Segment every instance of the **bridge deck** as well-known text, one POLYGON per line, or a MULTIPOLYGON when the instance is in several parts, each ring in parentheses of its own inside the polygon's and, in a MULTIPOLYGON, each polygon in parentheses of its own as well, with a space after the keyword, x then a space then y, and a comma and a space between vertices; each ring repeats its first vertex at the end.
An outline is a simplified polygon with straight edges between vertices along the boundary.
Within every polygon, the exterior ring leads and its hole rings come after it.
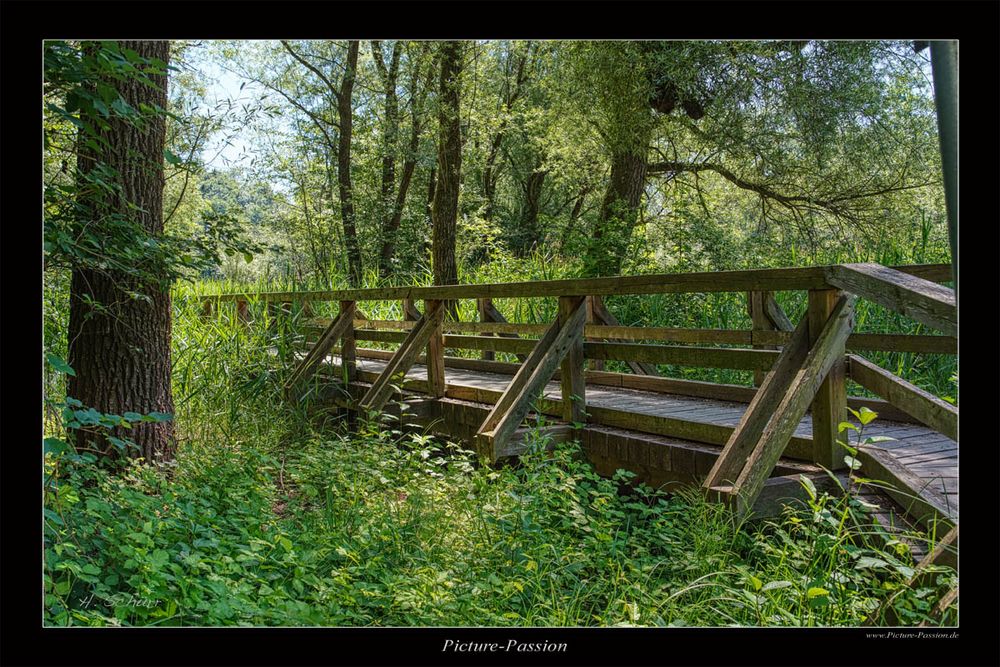
MULTIPOLYGON (((872 458, 896 470, 902 470, 922 497, 940 508, 952 519, 958 520, 958 448, 956 442, 922 425, 886 421, 879 419, 865 427, 865 436, 887 436, 894 439, 865 447, 872 458)), ((735 427, 748 406, 742 403, 692 397, 588 384, 586 394, 587 407, 608 408, 643 415, 678 419, 705 424, 735 427)), ((503 392, 512 378, 508 375, 446 367, 446 380, 449 385, 503 392)), ((356 364, 360 372, 380 373, 386 367, 386 361, 359 357, 356 364)), ((811 419, 808 414, 798 426, 794 436, 810 439, 812 430, 811 419)), ((559 382, 549 382, 545 388, 544 397, 558 400, 562 397, 559 382)), ((406 375, 407 379, 422 380, 428 376, 424 365, 414 365, 406 375)))

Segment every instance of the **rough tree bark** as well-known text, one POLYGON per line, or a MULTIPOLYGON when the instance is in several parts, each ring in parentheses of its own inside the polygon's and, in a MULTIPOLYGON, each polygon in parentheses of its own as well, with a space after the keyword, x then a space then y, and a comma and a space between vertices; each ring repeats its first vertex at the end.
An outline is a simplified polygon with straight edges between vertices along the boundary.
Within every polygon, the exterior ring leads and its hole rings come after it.
POLYGON ((457 267, 455 255, 456 229, 461 168, 460 99, 460 85, 462 42, 448 41, 441 44, 440 96, 439 107, 439 134, 436 182, 432 207, 433 280, 436 285, 457 284, 457 267))
MULTIPOLYGON (((168 287, 158 282, 143 283, 112 269, 101 271, 80 269, 72 271, 69 325, 69 361, 76 374, 69 378, 68 395, 99 411, 112 414, 157 412, 174 413, 171 391, 171 305, 168 287), (149 298, 133 298, 129 293, 142 293, 149 298)), ((114 170, 120 191, 110 198, 82 191, 79 202, 97 229, 103 217, 116 214, 133 217, 153 236, 163 232, 163 156, 165 137, 165 118, 161 115, 149 117, 142 128, 116 118, 101 133, 107 144, 98 150, 79 142, 77 164, 80 173, 87 174, 104 164, 114 170)), ((169 460, 174 454, 173 422, 139 422, 123 434, 139 446, 128 455, 140 455, 150 462, 169 460)), ((155 88, 133 79, 104 81, 118 89, 124 100, 137 110, 142 104, 167 108, 166 74, 149 74, 155 88)), ((118 46, 167 63, 169 55, 169 41, 121 41, 118 46)), ((107 444, 94 433, 78 431, 76 447, 106 449, 107 444)))
POLYGON ((644 152, 622 151, 613 155, 610 177, 600 211, 599 217, 587 250, 585 266, 589 275, 606 276, 619 274, 637 218, 646 179, 647 162, 644 152))

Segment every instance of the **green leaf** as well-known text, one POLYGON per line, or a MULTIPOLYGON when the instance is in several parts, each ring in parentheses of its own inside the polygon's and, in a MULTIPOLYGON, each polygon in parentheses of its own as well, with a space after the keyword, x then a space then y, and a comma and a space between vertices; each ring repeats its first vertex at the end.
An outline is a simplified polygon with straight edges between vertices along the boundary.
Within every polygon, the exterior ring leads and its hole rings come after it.
POLYGON ((864 445, 879 443, 880 442, 894 441, 897 439, 887 436, 873 436, 865 438, 864 445))
POLYGON ((48 362, 56 371, 72 376, 76 376, 75 370, 64 360, 56 355, 47 353, 46 358, 48 362))
POLYGON ((763 585, 761 592, 789 587, 793 586, 792 582, 785 580, 780 580, 776 581, 773 581, 763 585))
POLYGON ((858 418, 862 425, 867 425, 876 418, 879 414, 864 406, 860 408, 858 414, 858 418))
POLYGON ((164 157, 167 163, 173 165, 177 165, 181 164, 182 160, 168 149, 164 149, 164 157))
POLYGON ((845 456, 843 460, 851 470, 856 470, 860 469, 862 465, 861 461, 856 458, 852 456, 845 456))
POLYGON ((829 591, 821 587, 813 587, 807 590, 807 598, 811 599, 816 597, 829 595, 829 591))
POLYGON ((54 438, 45 438, 43 442, 44 446, 44 453, 49 454, 58 455, 67 451, 71 448, 67 443, 60 439, 54 438))
POLYGON ((817 496, 817 491, 815 486, 813 482, 809 478, 802 474, 800 474, 799 478, 801 483, 806 490, 810 498, 814 502, 817 496))
POLYGON ((254 255, 248 252, 243 254, 243 257, 247 263, 251 263, 253 260, 254 255))
POLYGON ((838 432, 842 432, 849 429, 857 432, 859 430, 856 426, 849 422, 840 422, 838 426, 838 432))
POLYGON ((755 591, 761 590, 763 583, 759 578, 753 575, 749 575, 749 580, 753 587, 755 591))
POLYGON ((134 412, 125 412, 123 416, 127 421, 133 422, 137 422, 142 420, 142 415, 138 413, 134 412))

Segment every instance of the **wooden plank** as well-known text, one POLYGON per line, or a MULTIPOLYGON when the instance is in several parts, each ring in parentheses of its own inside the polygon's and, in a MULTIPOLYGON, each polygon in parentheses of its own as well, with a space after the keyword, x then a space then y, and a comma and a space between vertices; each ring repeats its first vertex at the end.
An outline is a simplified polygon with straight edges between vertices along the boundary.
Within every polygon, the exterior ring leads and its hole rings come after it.
POLYGON ((843 359, 843 345, 853 326, 853 297, 844 295, 838 299, 818 337, 812 342, 808 353, 800 368, 796 372, 773 415, 769 419, 735 484, 735 493, 739 514, 754 502, 764 482, 769 476, 827 374, 843 359))
POLYGON ((549 345, 543 345, 542 341, 529 358, 485 421, 478 434, 492 444, 494 456, 498 448, 502 449, 512 433, 518 427, 530 408, 530 403, 549 380, 555 370, 581 333, 586 314, 583 299, 579 298, 572 312, 566 314, 566 319, 560 318, 553 324, 554 335, 549 345))
MULTIPOLYGON (((930 335, 890 334, 880 334, 854 333, 848 339, 846 347, 851 350, 925 353, 942 354, 957 354, 957 338, 953 336, 930 335)), ((790 336, 789 332, 777 331, 753 331, 752 340, 753 344, 770 345, 782 345, 790 336)))
POLYGON ((357 375, 356 362, 356 342, 354 336, 354 328, 353 323, 356 317, 356 303, 352 301, 340 301, 340 312, 349 318, 348 324, 345 328, 341 338, 341 346, 339 352, 341 359, 345 384, 355 381, 357 375))
POLYGON ((398 375, 404 375, 414 363, 421 350, 425 347, 438 322, 443 318, 444 310, 439 302, 435 310, 424 314, 416 327, 411 330, 404 341, 388 363, 383 371, 359 403, 359 407, 365 411, 373 410, 380 411, 392 394, 392 384, 398 375))
POLYGON ((322 334, 317 342, 294 370, 285 385, 286 395, 293 391, 295 387, 307 380, 314 374, 317 367, 329 353, 335 344, 351 326, 353 319, 353 311, 342 311, 322 334))
POLYGON ((777 409, 782 398, 788 391, 797 370, 804 363, 809 347, 807 318, 803 318, 796 329, 792 338, 784 348, 776 362, 727 440, 723 451, 708 474, 703 484, 705 490, 722 486, 732 486, 736 481, 763 432, 770 418, 777 409))
MULTIPOLYGON (((435 398, 444 397, 446 389, 446 380, 444 362, 444 339, 441 328, 442 318, 435 318, 431 325, 427 346, 426 358, 425 362, 427 370, 428 384, 428 393, 435 398)), ((443 309, 443 303, 439 301, 429 300, 425 302, 425 312, 435 312, 443 309)))
POLYGON ((911 384, 861 357, 854 355, 848 355, 848 368, 851 379, 870 391, 882 397, 898 408, 951 439, 957 441, 958 411, 956 407, 911 384))
POLYGON ((550 326, 548 331, 538 340, 534 349, 512 379, 507 388, 498 399, 493 409, 480 427, 480 431, 492 431, 512 406, 526 386, 529 379, 558 336, 560 329, 560 324, 558 320, 550 326))
MULTIPOLYGON (((841 341, 829 353, 837 357, 819 387, 811 404, 811 414, 813 447, 813 461, 831 471, 845 468, 844 455, 846 451, 839 443, 839 424, 847 420, 847 408, 845 374, 845 348, 841 341)), ((824 330, 827 322, 843 295, 839 290, 810 290, 808 294, 808 307, 806 316, 809 323, 810 343, 815 344, 824 330)))
POLYGON ((588 343, 584 342, 584 353, 587 358, 641 361, 645 362, 719 368, 728 368, 748 370, 768 370, 778 357, 778 352, 761 350, 723 349, 699 347, 659 345, 648 345, 628 343, 588 343))
POLYGON ((932 480, 926 480, 915 474, 902 464, 895 460, 891 454, 874 448, 860 448, 857 457, 861 464, 860 472, 864 477, 882 482, 881 489, 903 508, 907 515, 927 530, 931 530, 937 522, 950 528, 957 524, 957 511, 944 496, 933 488, 932 480))
POLYGON ((937 283, 950 282, 954 280, 953 270, 951 264, 943 263, 936 264, 921 264, 895 265, 890 268, 937 283))
POLYGON ((915 276, 876 264, 847 264, 829 267, 827 274, 830 284, 873 301, 910 317, 926 325, 950 335, 957 336, 957 311, 954 290, 915 276))
POLYGON ((563 405, 563 419, 571 424, 585 422, 586 393, 584 371, 583 335, 586 312, 584 297, 560 297, 558 308, 558 316, 561 328, 571 326, 574 312, 584 309, 584 318, 578 318, 577 332, 570 332, 571 340, 561 365, 561 386, 563 405))
MULTIPOLYGON (((713 292, 762 290, 779 291, 785 290, 820 289, 828 286, 824 266, 767 269, 648 275, 518 282, 495 284, 379 288, 296 292, 273 292, 259 294, 266 300, 299 300, 306 301, 424 299, 474 299, 478 298, 543 297, 634 294, 713 292)), ((248 298, 248 294, 228 294, 212 297, 222 301, 248 298)))

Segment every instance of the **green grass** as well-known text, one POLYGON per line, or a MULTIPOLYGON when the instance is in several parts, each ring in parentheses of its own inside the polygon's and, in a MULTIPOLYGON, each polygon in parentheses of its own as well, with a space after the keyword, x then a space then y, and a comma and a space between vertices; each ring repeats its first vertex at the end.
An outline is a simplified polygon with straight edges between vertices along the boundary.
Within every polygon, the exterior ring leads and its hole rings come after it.
MULTIPOLYGON (((697 625, 849 626, 862 624, 889 599, 905 624, 919 624, 938 597, 935 589, 903 589, 914 564, 906 546, 885 536, 858 502, 822 496, 768 523, 737 525, 726 511, 685 492, 671 494, 631 483, 632 474, 621 470, 614 479, 599 478, 572 442, 547 455, 540 441, 519 466, 493 470, 459 447, 391 424, 368 423, 352 434, 316 406, 291 407, 278 398, 288 368, 265 352, 270 339, 262 327, 240 327, 229 314, 203 322, 194 301, 177 300, 174 325, 174 384, 180 445, 175 465, 159 470, 134 464, 118 474, 99 464, 48 454, 46 483, 45 620, 46 625, 221 625, 528 626, 697 625)), ((951 582, 955 573, 939 569, 940 584, 951 582)))

